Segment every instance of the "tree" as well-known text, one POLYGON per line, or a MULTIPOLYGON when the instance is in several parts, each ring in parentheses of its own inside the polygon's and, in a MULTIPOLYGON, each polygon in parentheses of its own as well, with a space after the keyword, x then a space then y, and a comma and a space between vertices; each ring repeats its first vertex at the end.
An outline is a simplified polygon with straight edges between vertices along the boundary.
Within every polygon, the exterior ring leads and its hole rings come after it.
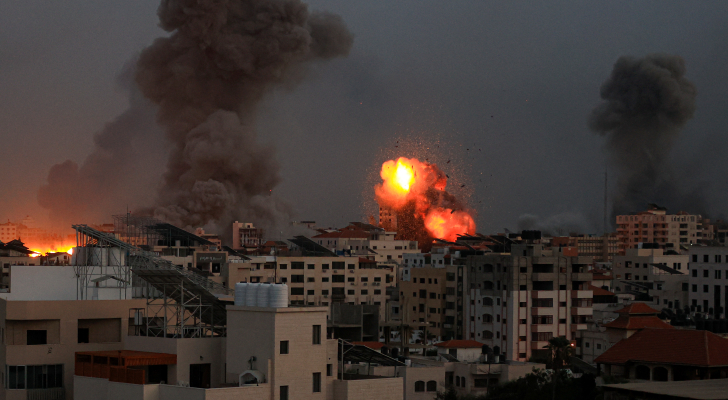
POLYGON ((548 345, 543 348, 549 350, 549 363, 552 369, 557 371, 569 364, 571 356, 573 355, 574 349, 571 345, 571 342, 564 337, 552 337, 549 341, 548 345))

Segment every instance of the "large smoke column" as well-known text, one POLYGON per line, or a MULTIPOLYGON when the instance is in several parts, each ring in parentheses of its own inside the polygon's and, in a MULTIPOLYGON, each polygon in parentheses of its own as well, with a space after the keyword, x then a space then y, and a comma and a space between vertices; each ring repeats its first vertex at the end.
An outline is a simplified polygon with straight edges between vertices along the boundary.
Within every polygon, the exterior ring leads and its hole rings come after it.
POLYGON ((144 95, 159 106, 158 119, 173 146, 154 211, 156 216, 184 227, 197 227, 214 221, 226 229, 233 218, 250 218, 256 221, 271 221, 281 210, 281 206, 269 194, 279 181, 278 168, 272 148, 258 145, 255 129, 256 106, 266 93, 278 86, 289 86, 301 80, 308 62, 347 55, 354 40, 340 17, 326 13, 309 13, 306 5, 297 0, 254 0, 250 1, 220 0, 163 0, 158 11, 161 27, 172 34, 168 37, 160 38, 142 52, 137 67, 136 81, 144 95))
POLYGON ((112 211, 123 212, 125 206, 134 207, 145 201, 150 201, 152 197, 144 198, 144 188, 155 183, 159 176, 150 176, 149 171, 160 167, 154 164, 164 153, 160 130, 154 118, 156 108, 142 96, 133 81, 134 59, 123 68, 117 79, 118 86, 129 93, 129 107, 94 136, 94 150, 80 165, 70 160, 52 166, 48 172, 47 183, 40 187, 37 193, 38 204, 49 210, 50 223, 56 228, 70 229, 70 224, 106 220, 112 211))
POLYGON ((649 203, 658 203, 676 211, 685 207, 702 208, 699 197, 685 194, 685 189, 677 182, 670 165, 670 153, 682 127, 692 118, 695 110, 696 87, 685 77, 686 68, 683 59, 677 55, 655 54, 639 59, 621 56, 615 64, 610 77, 602 84, 600 94, 604 101, 592 111, 589 121, 590 128, 607 139, 606 146, 612 168, 617 171, 617 190, 613 200, 613 213, 617 215, 643 210, 649 203))

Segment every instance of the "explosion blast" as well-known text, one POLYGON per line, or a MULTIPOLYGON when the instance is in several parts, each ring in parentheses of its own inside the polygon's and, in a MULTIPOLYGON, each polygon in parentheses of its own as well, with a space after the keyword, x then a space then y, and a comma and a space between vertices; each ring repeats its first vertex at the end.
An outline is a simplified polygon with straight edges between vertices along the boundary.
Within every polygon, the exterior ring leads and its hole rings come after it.
POLYGON ((399 159, 386 161, 382 166, 380 174, 383 182, 375 186, 375 196, 380 208, 385 208, 397 213, 398 232, 402 237, 417 238, 421 241, 421 232, 426 231, 428 237, 453 241, 457 239, 458 235, 474 234, 476 227, 474 220, 462 203, 451 194, 446 191, 447 177, 436 165, 414 159, 400 157, 399 159))

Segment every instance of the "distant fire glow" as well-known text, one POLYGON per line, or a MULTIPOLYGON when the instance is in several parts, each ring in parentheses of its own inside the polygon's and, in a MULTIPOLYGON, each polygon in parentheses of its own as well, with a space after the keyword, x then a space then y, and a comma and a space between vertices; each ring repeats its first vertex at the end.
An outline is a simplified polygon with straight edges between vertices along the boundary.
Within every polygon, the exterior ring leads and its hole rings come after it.
MULTIPOLYGON (((430 237, 452 241, 456 240, 458 235, 475 234, 475 223, 471 215, 455 197, 446 191, 447 177, 436 165, 414 159, 401 158, 387 161, 382 165, 381 174, 382 182, 375 187, 375 193, 378 204, 382 207, 388 208, 397 213, 414 213, 413 218, 423 225, 430 237)), ((402 217, 402 222, 408 219, 402 217)))

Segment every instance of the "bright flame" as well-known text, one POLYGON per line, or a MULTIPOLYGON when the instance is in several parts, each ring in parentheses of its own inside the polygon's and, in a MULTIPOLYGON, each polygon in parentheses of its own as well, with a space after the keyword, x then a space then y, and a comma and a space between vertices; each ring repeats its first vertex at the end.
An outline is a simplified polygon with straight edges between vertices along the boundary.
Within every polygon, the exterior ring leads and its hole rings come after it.
POLYGON ((405 211, 422 222, 430 237, 452 241, 456 240, 458 235, 475 233, 475 224, 473 219, 460 202, 445 190, 448 177, 436 165, 414 159, 401 157, 396 160, 390 160, 383 163, 380 175, 383 181, 375 187, 376 199, 379 205, 397 213, 402 212, 409 206, 414 205, 413 211, 405 211))
POLYGON ((412 168, 402 163, 402 158, 397 161, 395 176, 395 182, 406 192, 408 192, 412 183, 414 180, 414 173, 412 168))

